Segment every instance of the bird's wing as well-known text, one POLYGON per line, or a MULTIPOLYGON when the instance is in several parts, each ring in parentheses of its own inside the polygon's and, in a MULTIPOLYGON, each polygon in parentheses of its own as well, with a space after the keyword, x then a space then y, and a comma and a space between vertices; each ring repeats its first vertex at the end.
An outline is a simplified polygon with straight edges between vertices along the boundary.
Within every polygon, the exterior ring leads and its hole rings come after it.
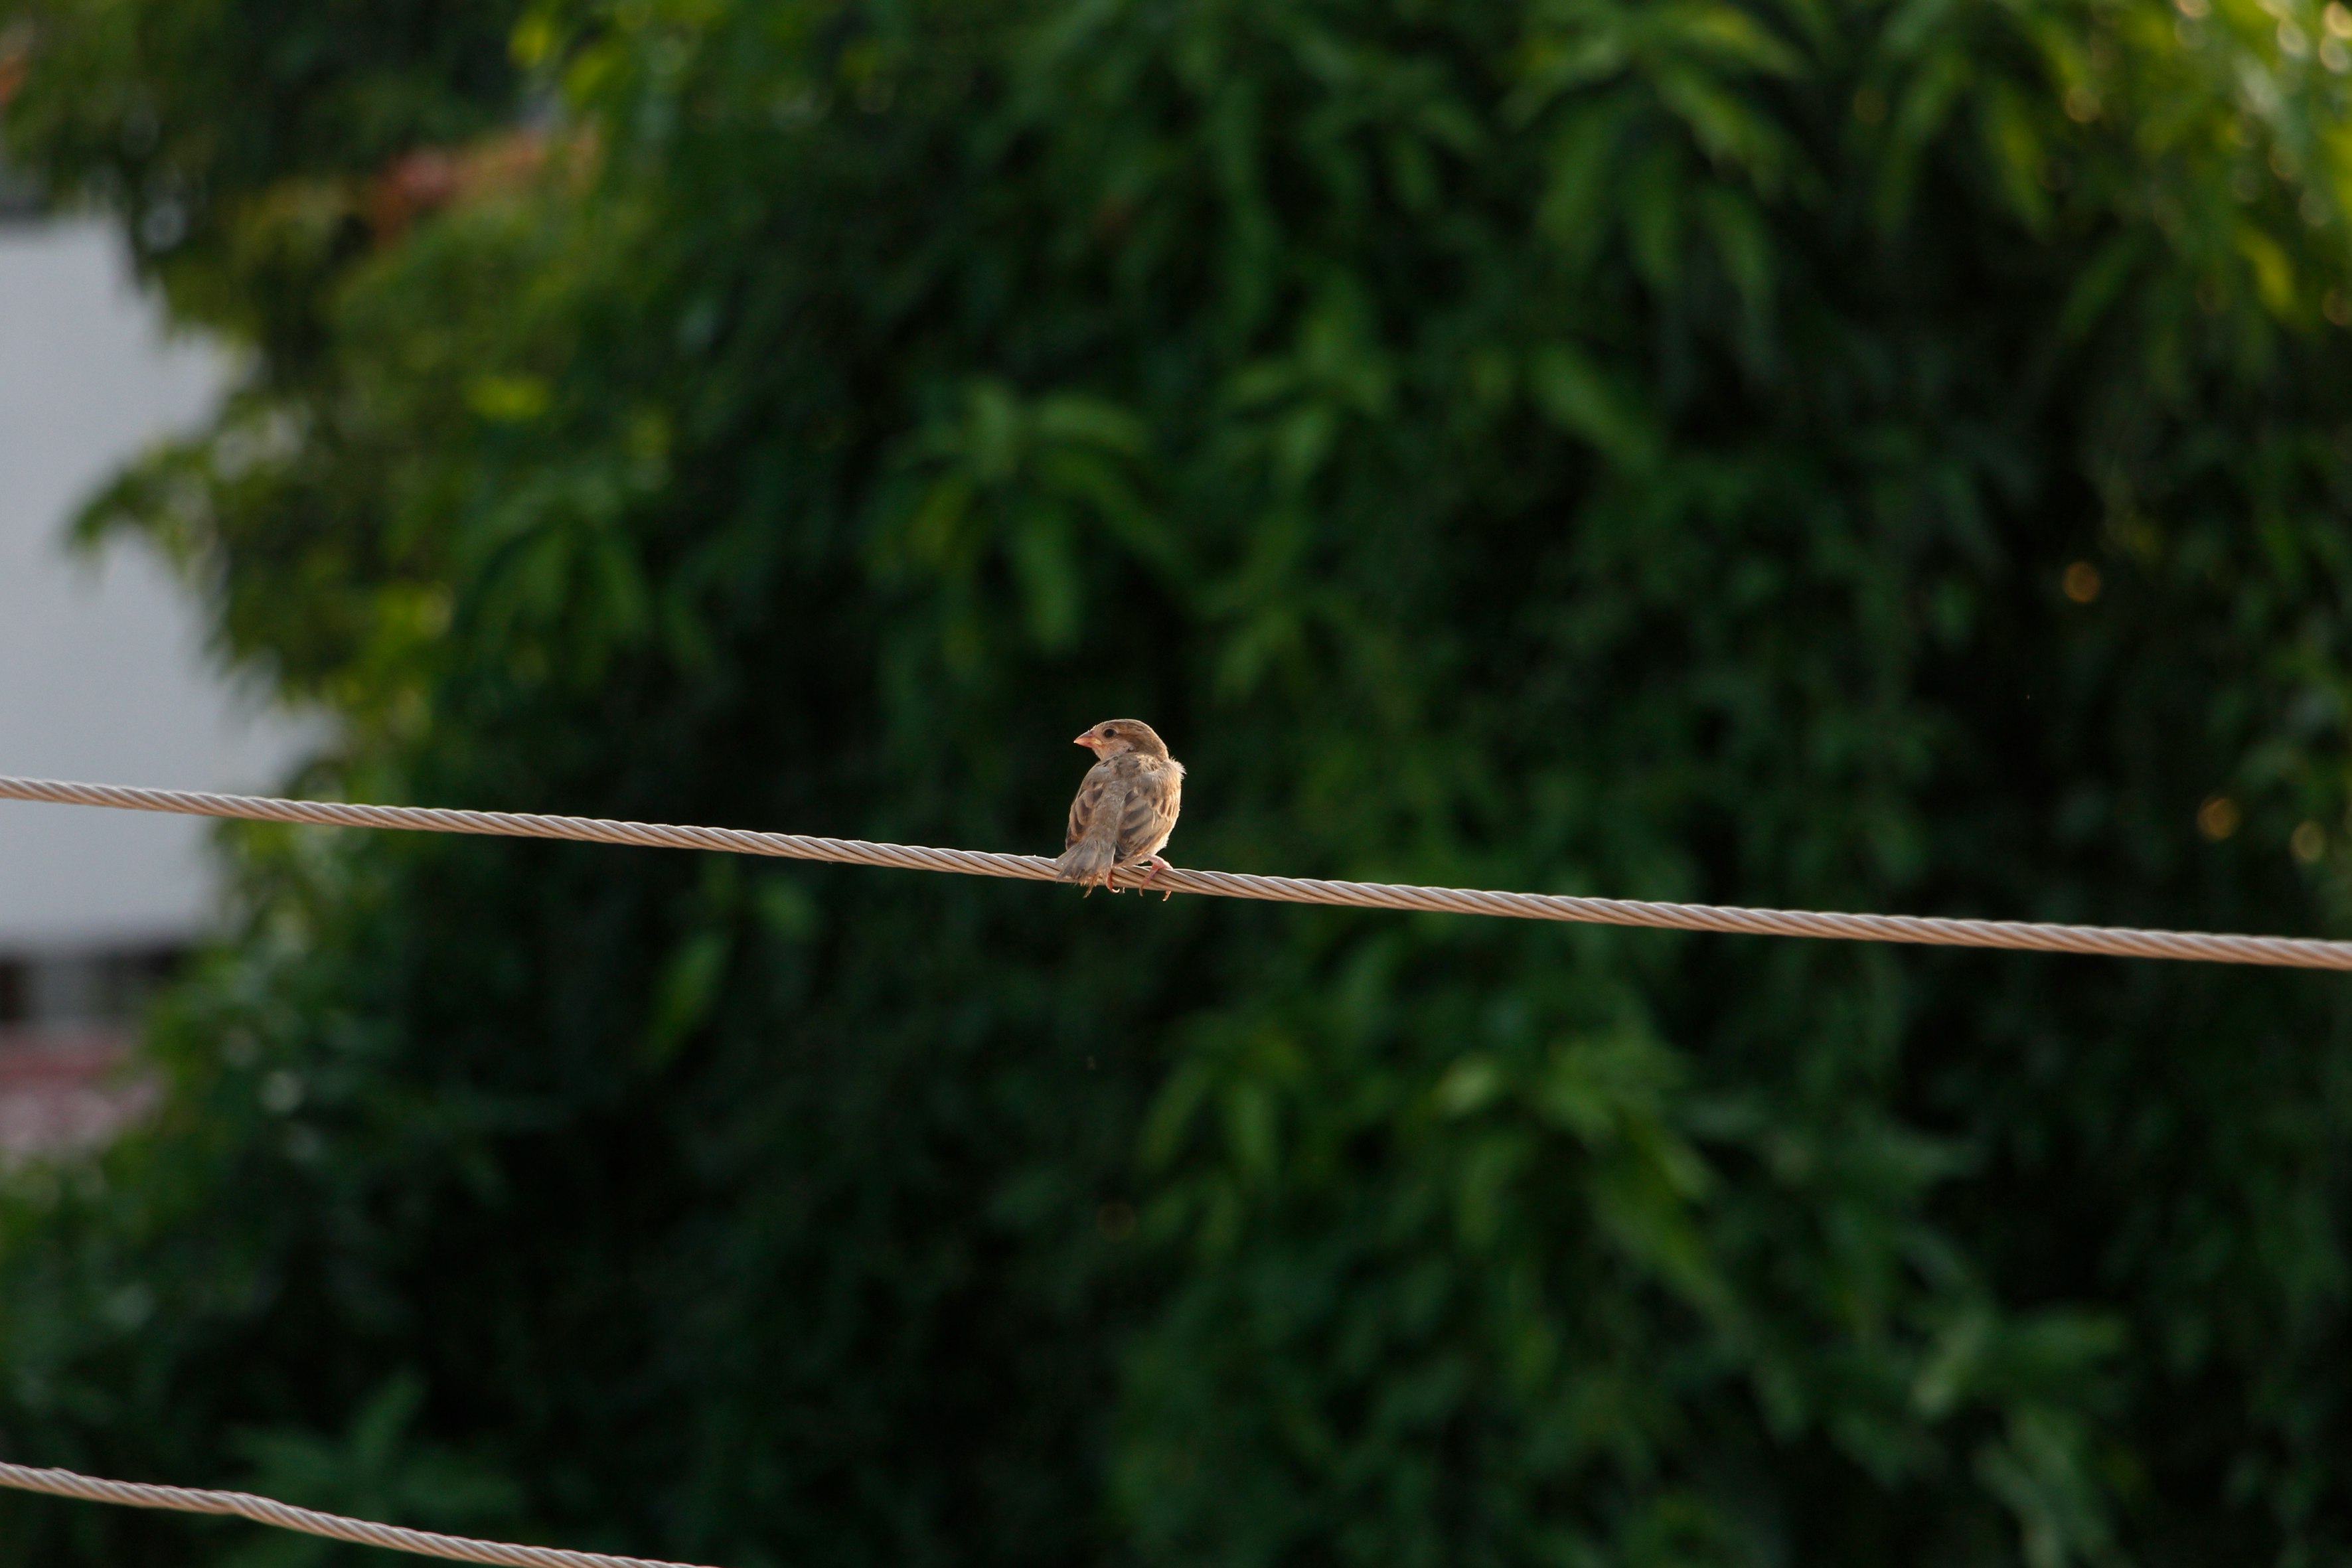
POLYGON ((1137 758, 1138 766, 1122 799, 1117 842, 1117 858, 1121 862, 1154 854, 1164 845, 1175 823, 1181 807, 1181 770, 1156 758, 1137 758))
POLYGON ((1066 850, 1078 844, 1099 820, 1107 830, 1120 820, 1128 784, 1109 762, 1099 762, 1088 770, 1070 807, 1066 837, 1066 850))

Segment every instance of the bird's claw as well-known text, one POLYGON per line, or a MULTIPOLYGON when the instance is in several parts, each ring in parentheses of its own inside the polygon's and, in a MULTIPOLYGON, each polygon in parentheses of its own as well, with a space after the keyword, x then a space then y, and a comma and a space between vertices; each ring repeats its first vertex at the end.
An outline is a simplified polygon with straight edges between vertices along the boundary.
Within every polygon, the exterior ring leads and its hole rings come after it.
MULTIPOLYGON (((1090 897, 1093 891, 1101 889, 1115 896, 1125 890, 1118 882, 1119 873, 1143 868, 1146 873, 1133 886, 1139 890, 1149 889, 1161 870, 1174 869, 1167 861, 1155 857, 1146 860, 1140 860, 1108 868, 1098 876, 1090 876, 1084 879, 1085 892, 1081 897, 1090 897)), ((1173 889, 1161 889, 1163 902, 1172 898, 1173 889)))
MULTIPOLYGON (((1139 889, 1149 889, 1161 871, 1173 868, 1163 858, 1154 856, 1140 863, 1149 868, 1143 879, 1137 885, 1139 889)), ((1172 897, 1172 889, 1162 889, 1163 902, 1172 897)))

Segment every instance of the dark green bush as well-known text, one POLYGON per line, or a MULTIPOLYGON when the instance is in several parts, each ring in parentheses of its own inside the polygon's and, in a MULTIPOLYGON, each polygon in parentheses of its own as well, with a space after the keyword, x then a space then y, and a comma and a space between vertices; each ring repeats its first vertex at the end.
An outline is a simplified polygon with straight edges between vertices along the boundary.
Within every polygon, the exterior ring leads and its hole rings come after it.
MULTIPOLYGON (((1051 849, 1086 722, 1143 714, 1192 768, 1180 864, 1654 897, 2302 932, 2342 923, 2352 464, 2344 10, 2189 3, 1443 4, 1400 0, 664 0, 530 10, 495 56, 496 8, 43 0, 11 126, 20 156, 123 211, 181 310, 255 342, 253 374, 215 429, 125 474, 85 521, 156 539, 210 595, 226 654, 339 716, 343 739, 303 782, 353 795, 1051 849), (179 232, 145 216, 168 174, 179 232)), ((719 1563, 2331 1563, 2352 1552, 2345 1242, 2352 1049, 2332 977, 1129 900, 635 850, 252 832, 233 839, 247 915, 157 1022, 168 1109, 99 1169, 28 1177, 0 1219, 0 1447, 12 1458, 258 1489, 434 1524, 719 1563)), ((251 1533, 20 1501, 0 1512, 24 1562, 135 1564, 256 1552, 251 1533)))

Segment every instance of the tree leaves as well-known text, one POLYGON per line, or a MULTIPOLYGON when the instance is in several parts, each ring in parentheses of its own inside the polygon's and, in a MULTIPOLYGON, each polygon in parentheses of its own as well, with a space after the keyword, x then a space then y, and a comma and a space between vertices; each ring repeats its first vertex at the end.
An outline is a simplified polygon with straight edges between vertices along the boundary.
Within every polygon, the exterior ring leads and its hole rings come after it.
MULTIPOLYGON (((478 21, 444 16, 251 89, 317 145, 256 144, 225 75, 268 10, 55 3, 13 132, 31 159, 146 223, 164 165, 220 183, 164 270, 183 311, 254 333, 254 381, 216 426, 126 475, 90 518, 153 537, 214 599, 223 646, 341 721, 320 788, 935 842, 1051 847, 1074 777, 1065 736, 1109 712, 1149 716, 1192 769, 1178 856, 1254 869, 1769 903, 2291 931, 2345 915, 2347 433, 2344 91, 2309 19, 2110 4, 995 4, 542 5, 462 93, 419 64, 478 47, 478 21), (521 154, 509 58, 557 122, 521 154), (120 144, 141 101, 169 107, 150 155, 120 144), (2227 791, 2237 830, 2200 833, 2200 805, 2227 791)), ((251 921, 176 996, 155 1038, 174 1086, 155 1133, 0 1211, 0 1434, 12 1450, 204 1482, 233 1432, 378 1433, 387 1365, 415 1367, 417 1452, 465 1456, 555 1538, 698 1561, 1536 1563, 2316 1561, 2341 1554, 2347 1013, 2326 979, 1131 900, 861 872, 739 879, 674 855, 278 836, 237 840, 251 921)), ((21 1515, 57 1561, 186 1561, 181 1537, 21 1515)))

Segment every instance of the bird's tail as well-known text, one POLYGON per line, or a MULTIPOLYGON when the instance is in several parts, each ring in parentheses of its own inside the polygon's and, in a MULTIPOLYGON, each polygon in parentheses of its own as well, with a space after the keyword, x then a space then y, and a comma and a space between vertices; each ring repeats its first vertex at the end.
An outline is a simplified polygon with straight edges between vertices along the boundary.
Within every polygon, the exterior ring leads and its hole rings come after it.
POLYGON ((1069 847, 1055 861, 1055 873, 1058 879, 1074 882, 1089 882, 1102 880, 1114 864, 1116 845, 1106 837, 1090 836, 1069 847))

